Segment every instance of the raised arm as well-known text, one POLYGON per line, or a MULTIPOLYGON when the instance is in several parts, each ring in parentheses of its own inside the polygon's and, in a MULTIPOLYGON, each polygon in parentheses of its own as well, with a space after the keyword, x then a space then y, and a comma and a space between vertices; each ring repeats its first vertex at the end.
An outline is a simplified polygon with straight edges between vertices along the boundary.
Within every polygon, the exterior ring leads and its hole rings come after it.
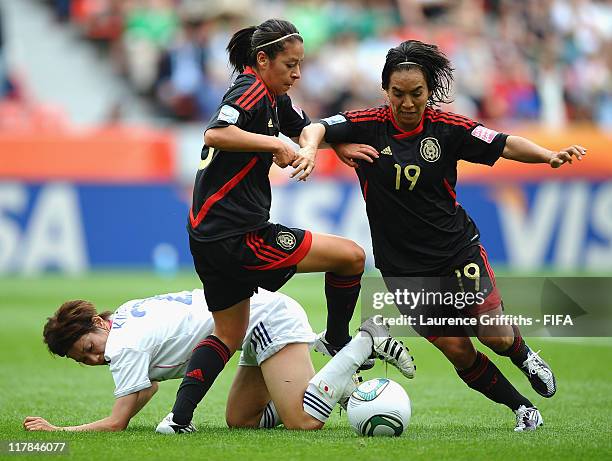
POLYGON ((64 427, 52 425, 42 417, 34 417, 30 416, 26 417, 23 423, 24 429, 31 431, 121 431, 127 428, 129 422, 151 399, 158 389, 158 382, 152 382, 149 388, 116 399, 115 403, 109 416, 100 420, 76 426, 68 426, 64 427))
POLYGON ((506 144, 502 153, 502 157, 512 160, 524 163, 547 163, 553 168, 557 168, 566 163, 572 163, 572 157, 576 157, 580 161, 586 153, 586 149, 579 145, 573 145, 557 152, 544 148, 529 140, 523 137, 510 135, 506 140, 506 144))

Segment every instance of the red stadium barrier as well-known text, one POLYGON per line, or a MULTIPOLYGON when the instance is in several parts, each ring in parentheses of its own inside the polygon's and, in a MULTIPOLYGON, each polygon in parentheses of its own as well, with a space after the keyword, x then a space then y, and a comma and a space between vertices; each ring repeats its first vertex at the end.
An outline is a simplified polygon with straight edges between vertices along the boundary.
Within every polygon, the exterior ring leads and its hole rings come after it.
MULTIPOLYGON (((69 131, 60 123, 58 129, 33 131, 31 127, 23 130, 0 131, 0 178, 35 181, 58 180, 74 180, 84 182, 134 182, 169 181, 174 179, 175 168, 174 151, 174 138, 170 133, 152 129, 115 126, 84 131, 69 131)), ((552 169, 544 165, 531 165, 501 160, 493 168, 464 162, 459 163, 459 181, 486 183, 506 180, 537 181, 544 179, 612 179, 612 157, 609 146, 612 140, 611 136, 592 127, 571 128, 562 132, 552 132, 539 129, 525 129, 514 132, 549 148, 558 149, 578 142, 588 148, 587 158, 581 162, 575 161, 572 166, 552 169)), ((329 148, 318 153, 315 175, 319 177, 332 177, 356 180, 353 170, 341 163, 329 148)), ((283 183, 287 176, 276 171, 273 175, 275 182, 283 183)))
POLYGON ((591 126, 573 128, 562 131, 551 131, 535 128, 514 131, 513 134, 523 136, 547 148, 557 150, 576 144, 581 145, 587 149, 587 156, 581 161, 574 160, 572 165, 564 165, 556 170, 544 165, 525 164, 503 159, 499 160, 493 168, 464 162, 459 162, 459 175, 460 181, 478 182, 498 182, 506 179, 514 181, 566 180, 571 179, 609 180, 612 176, 612 135, 599 130, 591 126))
POLYGON ((175 176, 174 139, 170 133, 146 128, 120 127, 109 127, 82 131, 45 131, 34 133, 30 131, 0 132, 0 178, 29 181, 70 180, 82 182, 129 182, 133 183, 173 181, 175 176))

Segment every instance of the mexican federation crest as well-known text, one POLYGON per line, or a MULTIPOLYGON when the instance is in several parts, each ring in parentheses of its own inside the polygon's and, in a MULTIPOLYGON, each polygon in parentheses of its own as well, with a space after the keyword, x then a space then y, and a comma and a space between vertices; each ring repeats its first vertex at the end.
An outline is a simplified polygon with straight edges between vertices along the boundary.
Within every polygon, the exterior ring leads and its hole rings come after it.
POLYGON ((282 231, 277 234, 276 240, 279 246, 286 250, 291 250, 295 247, 296 243, 296 238, 291 232, 282 231))
POLYGON ((427 137, 422 140, 420 146, 420 153, 422 158, 428 162, 433 162, 437 161, 440 157, 441 153, 441 149, 437 139, 432 137, 427 137))

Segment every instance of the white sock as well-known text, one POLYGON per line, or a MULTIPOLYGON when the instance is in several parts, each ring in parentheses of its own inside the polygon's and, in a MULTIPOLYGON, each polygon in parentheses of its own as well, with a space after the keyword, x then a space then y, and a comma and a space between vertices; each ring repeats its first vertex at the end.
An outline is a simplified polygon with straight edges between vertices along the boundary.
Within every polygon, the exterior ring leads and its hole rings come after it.
POLYGON ((282 424, 282 423, 275 407, 273 401, 269 401, 264 409, 261 420, 259 424, 259 428, 266 428, 270 429, 282 424))
POLYGON ((353 383, 352 376, 370 355, 372 351, 372 338, 366 334, 358 334, 345 346, 310 380, 304 395, 303 407, 305 412, 322 422, 326 422, 334 407, 343 395, 343 393, 349 384, 353 383))

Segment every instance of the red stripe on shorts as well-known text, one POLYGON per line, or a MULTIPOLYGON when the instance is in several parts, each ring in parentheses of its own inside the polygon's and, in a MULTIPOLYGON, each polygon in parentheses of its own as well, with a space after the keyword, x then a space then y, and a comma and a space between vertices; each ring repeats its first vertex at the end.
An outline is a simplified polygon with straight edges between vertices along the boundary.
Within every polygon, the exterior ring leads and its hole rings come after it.
POLYGON ((242 266, 245 268, 251 270, 273 270, 296 265, 308 254, 312 244, 312 235, 310 231, 305 231, 304 239, 296 250, 286 258, 266 265, 256 266, 242 266))

